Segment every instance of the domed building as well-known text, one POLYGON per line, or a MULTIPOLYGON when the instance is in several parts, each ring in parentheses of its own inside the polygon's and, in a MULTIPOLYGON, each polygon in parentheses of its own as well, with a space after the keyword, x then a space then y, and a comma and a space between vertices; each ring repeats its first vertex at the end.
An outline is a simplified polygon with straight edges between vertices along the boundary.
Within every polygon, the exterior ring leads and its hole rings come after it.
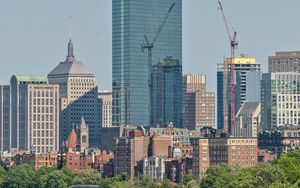
POLYGON ((81 121, 81 117, 84 117, 85 121, 89 126, 89 134, 88 132, 89 143, 91 147, 98 147, 100 139, 100 129, 99 108, 98 101, 97 97, 98 89, 95 77, 93 73, 89 72, 85 66, 81 62, 76 60, 74 54, 73 43, 70 38, 68 45, 68 53, 65 61, 59 63, 48 75, 49 84, 59 84, 60 104, 60 141, 67 139, 69 133, 75 125, 79 125, 81 121))
POLYGON ((71 149, 76 150, 77 142, 77 135, 75 131, 74 130, 73 128, 69 135, 66 143, 66 147, 71 149))

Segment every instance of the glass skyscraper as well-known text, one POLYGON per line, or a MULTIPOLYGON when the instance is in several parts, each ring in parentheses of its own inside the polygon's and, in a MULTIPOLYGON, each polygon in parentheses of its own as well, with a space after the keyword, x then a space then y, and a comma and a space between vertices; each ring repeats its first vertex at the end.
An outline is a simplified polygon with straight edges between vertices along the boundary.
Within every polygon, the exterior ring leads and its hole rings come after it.
POLYGON ((180 65, 178 60, 170 59, 163 59, 161 62, 153 66, 152 74, 151 95, 152 100, 151 101, 151 126, 157 126, 155 125, 163 126, 168 123, 173 122, 175 127, 182 127, 182 93, 183 95, 182 88, 182 66, 180 65))
MULTIPOLYGON (((225 65, 229 65, 232 62, 235 66, 234 72, 235 74, 235 83, 234 81, 235 89, 235 97, 234 101, 235 107, 235 113, 237 113, 240 108, 245 101, 250 102, 260 102, 260 90, 261 68, 261 64, 257 63, 255 58, 246 57, 241 55, 241 57, 227 58, 225 60, 225 65)), ((224 129, 230 131, 231 126, 230 117, 230 104, 228 104, 230 97, 230 74, 230 70, 227 74, 228 78, 226 80, 226 75, 224 71, 224 64, 221 64, 220 69, 217 74, 217 120, 218 123, 217 126, 220 129, 224 129)))
POLYGON ((160 59, 170 56, 182 63, 182 0, 113 0, 112 5, 113 30, 112 39, 112 62, 113 60, 112 71, 113 104, 112 111, 113 114, 112 121, 113 126, 128 125, 150 125, 150 105, 148 53, 147 49, 142 50, 142 45, 146 45, 145 34, 150 44, 153 41, 160 28, 161 29, 156 40, 153 44, 152 53, 152 65, 158 63, 160 59), (161 28, 163 21, 166 17, 173 3, 175 3, 163 27, 161 28))

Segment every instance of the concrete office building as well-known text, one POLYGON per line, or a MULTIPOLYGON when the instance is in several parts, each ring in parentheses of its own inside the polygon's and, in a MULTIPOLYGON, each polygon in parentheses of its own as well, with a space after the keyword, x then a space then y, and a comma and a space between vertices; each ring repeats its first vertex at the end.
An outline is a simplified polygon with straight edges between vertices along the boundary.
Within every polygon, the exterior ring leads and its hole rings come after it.
POLYGON ((267 73, 263 74, 263 78, 261 82, 261 126, 265 129, 269 129, 288 124, 293 125, 300 125, 300 73, 292 72, 277 72, 275 73, 267 73))
POLYGON ((112 93, 110 92, 100 92, 99 94, 98 92, 99 106, 100 112, 99 117, 100 115, 100 120, 102 127, 111 127, 112 125, 112 93))
POLYGON ((175 127, 182 127, 182 67, 179 62, 180 61, 170 58, 166 58, 161 60, 158 64, 153 66, 152 70, 151 89, 151 126, 156 127, 157 125, 162 126, 166 123, 172 122, 175 127))
POLYGON ((60 63, 48 74, 49 84, 58 84, 60 88, 60 140, 66 140, 69 132, 77 125, 80 123, 82 117, 84 117, 86 123, 89 127, 89 141, 90 147, 99 147, 100 141, 100 128, 99 107, 97 95, 98 93, 98 89, 95 77, 93 73, 89 72, 85 66, 80 62, 76 60, 73 51, 73 44, 70 38, 68 45, 68 53, 65 61, 60 63))
POLYGON ((214 127, 215 123, 215 92, 206 92, 206 76, 201 74, 189 74, 183 76, 183 126, 191 130, 198 130, 202 127, 214 127))
POLYGON ((150 125, 150 116, 151 112, 150 107, 150 90, 149 77, 151 72, 148 59, 148 49, 142 50, 142 45, 147 45, 145 34, 150 44, 153 41, 158 31, 161 30, 152 46, 152 65, 156 64, 161 59, 170 56, 182 63, 182 0, 135 0, 127 1, 113 0, 112 3, 112 56, 112 79, 113 101, 113 110, 112 108, 113 117, 112 122, 113 126, 131 125, 135 126, 142 125, 150 125), (167 20, 162 28, 160 27, 169 10, 171 10, 167 20))
POLYGON ((217 107, 218 105, 217 113, 218 129, 224 129, 228 132, 231 132, 230 118, 231 114, 230 112, 231 107, 230 102, 231 93, 230 78, 230 72, 229 67, 227 73, 225 68, 229 66, 232 62, 235 67, 235 81, 234 79, 235 87, 235 100, 233 101, 235 105, 235 113, 237 113, 240 108, 245 101, 252 102, 260 102, 260 92, 261 68, 261 64, 257 63, 255 58, 246 57, 245 55, 240 57, 228 58, 225 59, 224 63, 220 65, 217 75, 217 96, 217 107))
POLYGON ((277 52, 276 51, 275 56, 269 56, 268 61, 268 65, 269 73, 282 72, 300 72, 300 51, 288 51, 286 52, 277 52))
POLYGON ((0 151, 2 151, 9 150, 11 145, 11 139, 10 141, 11 135, 10 129, 11 123, 10 125, 11 120, 10 111, 11 106, 10 105, 10 86, 8 85, 2 85, 4 86, 0 86, 0 151))
POLYGON ((11 94, 11 127, 10 131, 11 147, 17 149, 17 150, 32 151, 39 153, 58 151, 59 145, 59 140, 58 136, 59 132, 59 86, 48 84, 47 76, 12 76, 10 82, 11 94))
POLYGON ((260 127, 261 115, 261 107, 260 102, 244 102, 244 103, 237 113, 235 122, 235 126, 232 133, 232 136, 237 137, 257 137, 258 131, 260 127))

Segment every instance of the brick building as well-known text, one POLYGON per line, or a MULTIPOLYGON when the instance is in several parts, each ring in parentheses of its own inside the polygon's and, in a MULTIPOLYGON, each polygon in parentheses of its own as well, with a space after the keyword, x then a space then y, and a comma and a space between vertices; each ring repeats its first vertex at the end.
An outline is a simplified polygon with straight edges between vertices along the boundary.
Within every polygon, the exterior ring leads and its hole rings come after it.
POLYGON ((114 154, 115 159, 114 164, 114 169, 115 175, 118 175, 124 173, 131 177, 132 177, 136 176, 137 170, 137 162, 143 159, 148 156, 148 152, 149 138, 145 133, 144 131, 140 130, 132 130, 134 131, 130 131, 128 136, 120 137, 115 139, 114 154))
POLYGON ((225 163, 231 166, 251 167, 255 166, 258 162, 257 153, 258 152, 257 145, 257 138, 248 137, 228 137, 225 135, 220 136, 208 135, 207 137, 199 136, 190 138, 193 149, 193 175, 197 178, 201 178, 203 173, 206 171, 209 166, 218 164, 225 163))

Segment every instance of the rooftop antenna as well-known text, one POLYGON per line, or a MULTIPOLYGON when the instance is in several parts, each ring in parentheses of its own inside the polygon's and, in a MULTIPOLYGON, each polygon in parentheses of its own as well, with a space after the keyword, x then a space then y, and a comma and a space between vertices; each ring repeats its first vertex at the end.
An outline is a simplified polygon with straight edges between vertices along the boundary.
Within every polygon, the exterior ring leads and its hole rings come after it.
POLYGON ((69 27, 70 27, 69 30, 69 37, 71 40, 72 34, 72 15, 70 15, 69 18, 70 19, 69 22, 70 20, 69 27))

